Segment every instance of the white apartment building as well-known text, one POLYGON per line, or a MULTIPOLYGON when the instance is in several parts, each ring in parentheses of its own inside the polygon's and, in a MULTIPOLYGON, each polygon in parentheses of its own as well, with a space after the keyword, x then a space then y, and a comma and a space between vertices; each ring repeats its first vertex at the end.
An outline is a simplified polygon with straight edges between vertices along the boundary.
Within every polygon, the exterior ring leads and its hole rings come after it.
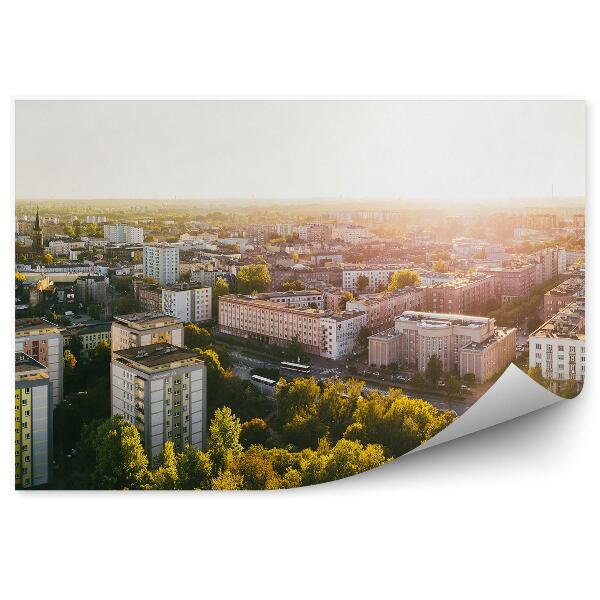
POLYGON ((264 300, 294 308, 309 308, 324 309, 324 295, 322 291, 315 289, 307 289, 307 290, 276 292, 257 293, 254 297, 259 300, 264 300))
POLYGON ((367 227, 356 225, 347 225, 334 225, 332 228, 332 239, 339 239, 348 244, 356 245, 372 241, 375 237, 375 235, 369 231, 367 227))
POLYGON ((358 291, 358 280, 360 276, 365 276, 368 280, 368 284, 364 292, 369 293, 373 293, 378 292, 387 287, 390 278, 392 274, 406 267, 390 265, 383 266, 363 267, 346 267, 342 269, 342 289, 353 291, 358 291))
POLYGON ((107 219, 107 217, 106 216, 94 215, 90 215, 86 216, 85 221, 87 224, 98 223, 106 223, 107 219))
POLYGON ((167 441, 173 442, 176 452, 181 452, 188 443, 198 450, 203 449, 206 438, 207 412, 206 367, 197 354, 186 349, 165 343, 160 343, 114 352, 111 362, 111 416, 119 415, 137 428, 151 464, 155 461, 167 441))
POLYGON ((541 369, 543 378, 556 381, 571 380, 583 382, 585 378, 585 300, 581 299, 573 302, 553 316, 529 336, 529 366, 533 368, 537 367, 541 369))
POLYGON ((143 262, 144 276, 154 278, 163 286, 171 285, 177 282, 179 277, 179 248, 162 243, 160 244, 145 244, 143 247, 143 262))
POLYGON ((57 406, 62 400, 63 388, 63 337, 58 326, 43 318, 24 318, 15 320, 15 352, 22 352, 40 363, 47 368, 51 387, 53 408, 57 406))
POLYGON ((192 269, 190 273, 190 283, 197 283, 208 286, 214 286, 219 277, 228 281, 231 274, 230 272, 222 269, 211 269, 202 268, 198 269, 192 269))
POLYGON ((144 228, 132 226, 125 224, 108 224, 103 226, 104 232, 104 237, 112 243, 134 243, 143 244, 144 240, 144 228))
POLYGON ((176 284, 162 289, 162 309, 164 313, 185 322, 193 322, 206 321, 212 318, 212 287, 196 287, 192 285, 184 284, 176 284))
POLYGON ((296 338, 307 353, 337 359, 352 352, 361 327, 366 326, 367 318, 365 312, 347 311, 337 313, 311 308, 298 308, 281 303, 246 295, 231 294, 219 297, 219 328, 222 333, 248 338, 257 339, 266 343, 284 346, 296 338))
POLYGON ((114 352, 126 349, 160 343, 167 343, 177 346, 182 346, 184 339, 184 326, 182 321, 175 317, 158 312, 148 312, 114 316, 111 328, 111 351, 114 352))

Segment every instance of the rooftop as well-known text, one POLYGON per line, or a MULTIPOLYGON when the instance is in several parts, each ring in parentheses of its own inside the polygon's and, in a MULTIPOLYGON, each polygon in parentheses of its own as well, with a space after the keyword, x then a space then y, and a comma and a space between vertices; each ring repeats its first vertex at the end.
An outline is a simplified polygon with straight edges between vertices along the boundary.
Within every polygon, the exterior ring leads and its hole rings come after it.
POLYGON ((111 329, 111 323, 110 321, 104 322, 92 324, 83 324, 71 326, 64 329, 63 334, 65 336, 83 335, 88 334, 102 332, 109 332, 111 329))
POLYGON ((552 296, 579 295, 583 296, 585 292, 585 282, 583 278, 577 277, 573 277, 566 280, 554 288, 545 293, 547 295, 552 296))
POLYGON ((172 325, 181 324, 181 322, 178 318, 169 316, 156 311, 155 312, 135 313, 124 315, 115 316, 113 320, 116 322, 121 323, 133 329, 142 330, 172 325))
POLYGON ((490 324, 491 319, 487 317, 439 313, 433 313, 414 311, 405 311, 399 316, 395 320, 418 322, 422 322, 430 326, 438 326, 452 324, 473 327, 479 327, 490 324))
POLYGON ((473 342, 466 345, 461 348, 461 350, 468 350, 478 352, 480 352, 495 344, 502 339, 506 337, 511 333, 516 331, 516 328, 497 327, 494 334, 483 341, 479 342, 473 342))
POLYGON ((152 369, 163 367, 170 368, 173 363, 185 361, 187 363, 198 363, 202 362, 198 355, 193 351, 166 343, 160 343, 137 347, 116 351, 114 354, 116 358, 152 369))
POLYGON ((554 338, 581 339, 585 339, 585 300, 576 300, 565 307, 560 312, 553 316, 530 335, 530 338, 554 338))
POLYGON ((396 332, 394 328, 369 336, 369 339, 379 340, 383 341, 387 341, 394 338, 403 335, 399 332, 396 332))
POLYGON ((39 379, 48 379, 48 372, 45 366, 28 355, 22 352, 15 352, 15 379, 19 381, 39 379))
POLYGON ((59 329, 57 325, 43 318, 22 318, 15 320, 15 332, 16 336, 20 336, 44 333, 58 333, 59 329))

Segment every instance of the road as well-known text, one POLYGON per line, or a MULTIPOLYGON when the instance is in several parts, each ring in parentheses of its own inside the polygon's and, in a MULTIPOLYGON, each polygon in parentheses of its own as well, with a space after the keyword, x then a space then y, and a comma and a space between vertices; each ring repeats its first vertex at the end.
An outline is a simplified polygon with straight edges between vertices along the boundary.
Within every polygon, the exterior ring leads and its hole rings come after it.
MULTIPOLYGON (((230 351, 230 355, 233 365, 233 370, 236 375, 243 379, 249 380, 251 376, 251 370, 260 367, 279 369, 279 364, 273 361, 265 360, 244 354, 238 351, 230 351)), ((459 415, 463 414, 473 403, 473 401, 456 401, 433 395, 427 394, 427 392, 416 392, 403 390, 404 394, 409 397, 418 398, 425 400, 438 408, 442 410, 453 410, 459 415)), ((317 380, 336 377, 345 378, 354 377, 343 368, 321 364, 311 364, 312 374, 317 380)), ((365 386, 365 391, 378 390, 386 392, 391 387, 385 383, 379 384, 368 382, 365 386)), ((286 374, 287 377, 291 376, 286 374)))

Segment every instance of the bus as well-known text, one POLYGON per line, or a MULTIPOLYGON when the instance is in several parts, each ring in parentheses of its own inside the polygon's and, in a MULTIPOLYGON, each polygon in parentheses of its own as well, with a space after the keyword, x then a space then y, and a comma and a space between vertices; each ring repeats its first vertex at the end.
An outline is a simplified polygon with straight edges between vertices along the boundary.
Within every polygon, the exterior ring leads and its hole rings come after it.
POLYGON ((277 381, 255 374, 251 376, 251 382, 255 384, 260 391, 269 395, 274 395, 275 388, 277 384, 277 381))
POLYGON ((282 370, 293 371, 305 374, 309 374, 311 370, 310 365, 304 365, 299 363, 285 362, 281 362, 280 367, 282 370))

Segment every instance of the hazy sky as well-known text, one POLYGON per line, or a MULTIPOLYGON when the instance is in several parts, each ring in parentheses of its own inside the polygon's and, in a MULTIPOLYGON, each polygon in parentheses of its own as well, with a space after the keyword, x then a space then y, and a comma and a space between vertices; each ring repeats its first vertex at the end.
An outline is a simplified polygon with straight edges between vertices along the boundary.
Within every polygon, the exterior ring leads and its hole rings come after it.
POLYGON ((552 183, 556 197, 585 197, 585 106, 583 102, 352 101, 17 101, 16 106, 16 198, 328 198, 366 198, 489 199, 550 197, 552 183))

